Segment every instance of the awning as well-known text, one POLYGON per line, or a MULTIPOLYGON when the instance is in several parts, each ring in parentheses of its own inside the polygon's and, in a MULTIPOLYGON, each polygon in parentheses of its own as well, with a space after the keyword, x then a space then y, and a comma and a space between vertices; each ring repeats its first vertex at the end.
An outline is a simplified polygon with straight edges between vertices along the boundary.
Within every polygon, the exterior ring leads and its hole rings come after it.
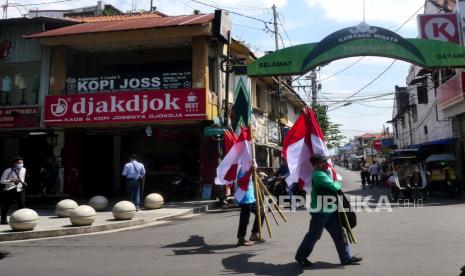
POLYGON ((455 157, 451 154, 433 154, 426 158, 425 162, 427 163, 431 162, 444 161, 455 161, 455 157))
POLYGON ((426 79, 426 76, 421 76, 423 77, 419 77, 412 79, 410 83, 408 84, 410 85, 414 85, 419 83, 423 83, 426 79))
POLYGON ((416 144, 408 146, 409 149, 418 149, 422 147, 437 145, 449 145, 454 143, 457 139, 455 138, 448 138, 446 139, 442 139, 434 141, 424 143, 420 144, 416 144))
POLYGON ((116 21, 98 22, 84 23, 47 31, 26 36, 24 38, 39 38, 54 37, 95 33, 136 30, 151 29, 169 27, 175 27, 206 24, 212 22, 214 18, 214 14, 203 14, 197 15, 172 16, 139 19, 116 21))

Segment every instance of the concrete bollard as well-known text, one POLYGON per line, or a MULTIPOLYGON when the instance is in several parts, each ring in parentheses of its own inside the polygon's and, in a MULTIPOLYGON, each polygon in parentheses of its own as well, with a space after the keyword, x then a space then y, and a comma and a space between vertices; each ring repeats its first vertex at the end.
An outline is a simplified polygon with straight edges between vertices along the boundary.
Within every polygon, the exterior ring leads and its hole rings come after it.
POLYGON ((91 206, 96 211, 102 211, 108 208, 108 200, 107 198, 103 196, 98 195, 93 197, 89 200, 89 206, 91 206))
POLYGON ((114 205, 114 206, 112 210, 113 215, 115 219, 120 220, 131 220, 134 216, 136 213, 136 207, 132 202, 128 201, 121 201, 114 205))
POLYGON ((95 221, 96 217, 96 212, 91 206, 85 205, 81 205, 70 212, 69 218, 73 226, 88 226, 92 224, 95 221))
POLYGON ((38 222, 39 217, 36 211, 27 208, 23 208, 16 211, 11 215, 9 223, 10 227, 15 231, 26 231, 33 230, 37 224, 38 222))
POLYGON ((164 199, 163 198, 160 194, 156 193, 152 193, 148 195, 147 195, 145 199, 145 204, 144 204, 147 209, 158 209, 162 207, 164 203, 164 199))
POLYGON ((69 215, 73 209, 74 209, 79 206, 78 205, 74 200, 69 199, 66 199, 59 201, 56 206, 55 213, 58 217, 62 217, 64 218, 69 217, 69 215))

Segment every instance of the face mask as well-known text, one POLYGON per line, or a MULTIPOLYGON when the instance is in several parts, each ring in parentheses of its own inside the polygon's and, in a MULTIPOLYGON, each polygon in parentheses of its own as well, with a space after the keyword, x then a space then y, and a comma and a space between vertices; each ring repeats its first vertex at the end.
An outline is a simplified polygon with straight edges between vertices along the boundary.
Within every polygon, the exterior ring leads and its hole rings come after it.
POLYGON ((24 164, 16 164, 15 167, 17 169, 22 169, 24 166, 24 164))

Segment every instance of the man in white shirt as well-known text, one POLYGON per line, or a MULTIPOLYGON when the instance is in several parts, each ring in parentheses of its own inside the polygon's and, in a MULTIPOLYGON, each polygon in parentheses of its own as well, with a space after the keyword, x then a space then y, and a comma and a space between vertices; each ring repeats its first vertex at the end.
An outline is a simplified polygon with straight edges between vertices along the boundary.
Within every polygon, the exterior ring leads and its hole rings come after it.
POLYGON ((26 174, 26 170, 24 167, 24 162, 23 158, 19 157, 14 157, 12 163, 12 167, 5 170, 2 175, 0 180, 1 188, 1 199, 2 203, 1 210, 1 224, 8 224, 7 219, 7 214, 12 204, 16 201, 19 210, 20 209, 25 207, 25 189, 27 185, 25 181, 26 174))
POLYGON ((131 201, 136 205, 137 211, 140 207, 141 189, 141 184, 145 175, 145 169, 144 165, 136 160, 137 156, 133 153, 130 158, 130 162, 126 163, 123 169, 122 174, 126 179, 126 195, 130 201, 131 201))
POLYGON ((369 171, 371 175, 372 180, 370 188, 373 188, 374 186, 379 184, 379 172, 380 168, 377 162, 378 161, 374 161, 372 165, 370 166, 369 171))

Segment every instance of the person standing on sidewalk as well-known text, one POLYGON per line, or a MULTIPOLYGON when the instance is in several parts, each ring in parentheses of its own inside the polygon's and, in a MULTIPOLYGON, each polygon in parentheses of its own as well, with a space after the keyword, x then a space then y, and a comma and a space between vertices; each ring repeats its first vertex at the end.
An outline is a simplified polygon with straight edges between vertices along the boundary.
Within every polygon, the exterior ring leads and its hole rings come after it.
POLYGON ((137 156, 134 154, 132 154, 129 162, 125 164, 122 174, 126 179, 126 194, 127 198, 135 204, 137 210, 141 209, 140 208, 141 194, 141 188, 143 179, 145 176, 145 169, 144 165, 136 160, 137 156))
POLYGON ((370 188, 373 188, 374 186, 379 184, 379 174, 380 168, 378 163, 376 162, 378 161, 374 161, 372 165, 370 166, 369 171, 372 181, 371 179, 371 184, 370 188))
POLYGON ((341 184, 332 180, 332 179, 323 168, 327 161, 326 157, 315 153, 310 160, 314 169, 312 176, 311 207, 310 211, 311 219, 308 233, 305 236, 299 247, 295 256, 295 260, 300 264, 304 266, 310 266, 314 265, 308 259, 313 250, 316 243, 321 237, 324 228, 330 233, 334 242, 342 265, 347 265, 359 263, 363 258, 350 256, 350 248, 342 229, 337 211, 337 203, 333 202, 324 207, 323 196, 336 196, 337 191, 341 190, 341 184))
POLYGON ((3 187, 1 194, 1 200, 2 204, 1 209, 1 224, 8 224, 7 217, 8 212, 11 206, 15 201, 18 206, 18 210, 25 207, 25 189, 27 185, 25 181, 26 174, 26 170, 24 167, 24 162, 23 158, 19 157, 15 157, 12 161, 12 167, 5 170, 2 175, 0 181, 3 187))

